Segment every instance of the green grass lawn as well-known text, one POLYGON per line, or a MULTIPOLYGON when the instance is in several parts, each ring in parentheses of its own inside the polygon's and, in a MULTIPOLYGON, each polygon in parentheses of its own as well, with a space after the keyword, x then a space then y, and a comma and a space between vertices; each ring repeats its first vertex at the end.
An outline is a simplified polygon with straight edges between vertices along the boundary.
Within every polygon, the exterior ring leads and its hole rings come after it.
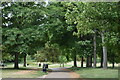
MULTIPOLYGON (((50 67, 48 68, 59 68, 59 66, 60 68, 60 64, 52 64, 48 66, 50 67)), ((64 63, 64 67, 72 67, 72 65, 66 64, 65 65, 64 63)), ((62 68, 63 66, 63 65, 61 65, 62 68)))
POLYGON ((44 75, 48 74, 41 71, 43 70, 39 69, 35 69, 25 68, 16 69, 10 68, 6 68, 2 70, 2 78, 37 78, 43 75, 44 75))
POLYGON ((82 78, 118 78, 118 69, 113 69, 107 68, 109 69, 95 68, 69 68, 72 70, 81 75, 79 76, 82 78))

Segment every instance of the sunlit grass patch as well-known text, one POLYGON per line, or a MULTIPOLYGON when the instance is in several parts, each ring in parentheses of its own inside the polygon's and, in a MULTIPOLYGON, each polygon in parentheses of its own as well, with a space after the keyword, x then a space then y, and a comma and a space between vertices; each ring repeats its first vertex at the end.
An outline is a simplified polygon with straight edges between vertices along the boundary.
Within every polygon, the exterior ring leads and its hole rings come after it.
POLYGON ((72 70, 81 75, 79 76, 82 78, 118 78, 118 69, 113 69, 107 68, 109 69, 95 68, 77 68, 73 67, 75 68, 69 68, 72 70))

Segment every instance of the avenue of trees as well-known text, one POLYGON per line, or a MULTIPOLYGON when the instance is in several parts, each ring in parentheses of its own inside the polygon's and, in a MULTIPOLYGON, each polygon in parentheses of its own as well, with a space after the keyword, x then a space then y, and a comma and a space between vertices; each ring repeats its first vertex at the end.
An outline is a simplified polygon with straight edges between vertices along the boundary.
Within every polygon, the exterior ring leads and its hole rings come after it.
POLYGON ((105 70, 107 67, 107 62, 109 62, 113 64, 113 68, 115 63, 119 63, 120 59, 120 2, 85 2, 48 2, 46 5, 46 2, 4 2, 0 5, 2 5, 2 47, 2 51, 3 61, 14 61, 14 68, 19 68, 19 63, 23 58, 24 62, 24 66, 26 67, 26 56, 29 55, 33 56, 34 59, 39 62, 44 62, 44 61, 63 64, 70 61, 74 61, 73 66, 77 68, 77 61, 81 61, 81 67, 83 67, 83 62, 85 59, 86 63, 86 67, 93 67, 95 68, 97 63, 97 59, 100 58, 101 65, 105 70))

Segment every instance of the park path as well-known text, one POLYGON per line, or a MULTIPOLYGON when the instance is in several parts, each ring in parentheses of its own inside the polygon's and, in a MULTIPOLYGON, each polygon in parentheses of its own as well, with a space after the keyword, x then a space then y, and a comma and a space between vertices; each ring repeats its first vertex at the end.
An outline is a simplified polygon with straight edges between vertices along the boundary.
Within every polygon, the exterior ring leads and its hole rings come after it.
POLYGON ((45 75, 39 78, 79 78, 80 77, 79 74, 76 73, 71 71, 70 69, 64 68, 49 68, 53 71, 47 74, 49 75, 45 75))

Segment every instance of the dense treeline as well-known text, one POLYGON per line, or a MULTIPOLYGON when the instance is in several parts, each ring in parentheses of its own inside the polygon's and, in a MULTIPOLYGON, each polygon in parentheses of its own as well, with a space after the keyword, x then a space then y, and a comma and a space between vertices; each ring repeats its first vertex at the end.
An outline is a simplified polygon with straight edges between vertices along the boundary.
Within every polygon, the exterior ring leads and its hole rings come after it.
POLYGON ((2 5, 2 28, 3 32, 2 37, 3 45, 2 43, 3 59, 4 61, 9 60, 13 60, 13 58, 9 57, 14 55, 14 63, 15 63, 14 68, 19 68, 18 64, 20 59, 24 58, 24 66, 26 66, 26 57, 27 55, 31 55, 38 61, 46 61, 55 63, 56 62, 61 63, 65 63, 70 61, 74 61, 74 66, 77 67, 77 61, 81 61, 81 67, 83 67, 83 62, 85 58, 86 60, 86 67, 92 67, 92 63, 93 63, 93 67, 96 67, 97 59, 98 57, 101 58, 101 67, 106 68, 107 68, 107 63, 108 61, 113 64, 113 68, 115 63, 119 63, 120 45, 120 3, 118 2, 110 2, 112 3, 106 2, 85 2, 87 3, 79 2, 48 2, 48 4, 45 3, 47 2, 24 2, 26 3, 20 2, 3 2, 2 5))

